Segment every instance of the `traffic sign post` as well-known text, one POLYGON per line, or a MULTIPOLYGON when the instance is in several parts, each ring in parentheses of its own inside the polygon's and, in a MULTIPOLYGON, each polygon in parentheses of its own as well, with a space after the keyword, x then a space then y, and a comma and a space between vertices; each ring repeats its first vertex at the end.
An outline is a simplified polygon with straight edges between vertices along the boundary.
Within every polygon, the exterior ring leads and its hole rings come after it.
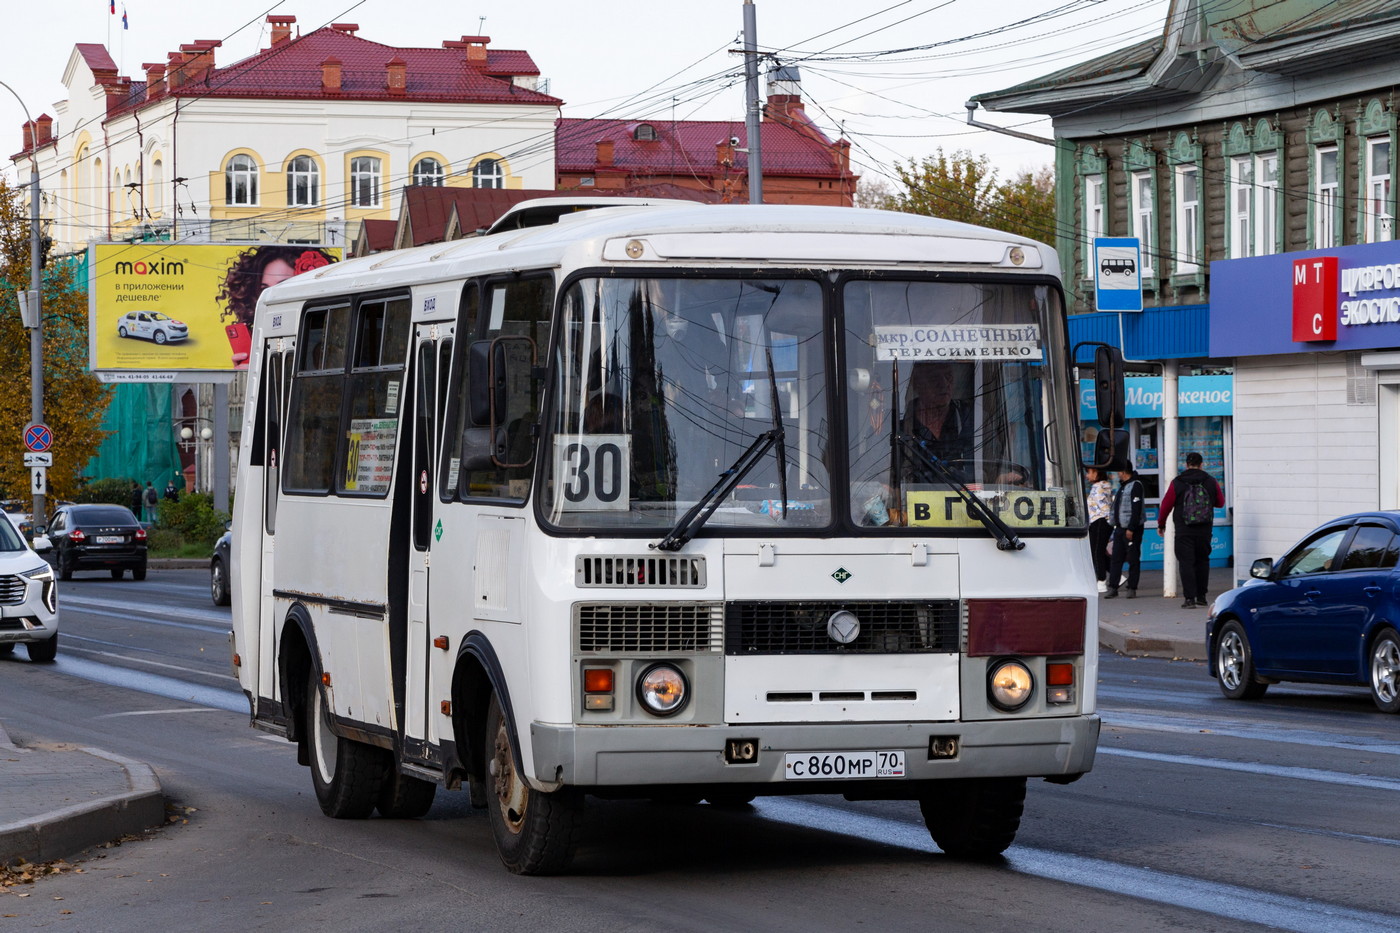
POLYGON ((46 468, 42 467, 32 467, 31 472, 32 479, 31 486, 31 493, 36 496, 47 494, 46 468))
POLYGON ((53 454, 49 452, 31 452, 24 453, 24 465, 27 467, 51 467, 53 454))
POLYGON ((1116 238, 1100 237, 1093 240, 1096 308, 1100 311, 1139 312, 1143 310, 1141 277, 1141 247, 1139 238, 1116 238))

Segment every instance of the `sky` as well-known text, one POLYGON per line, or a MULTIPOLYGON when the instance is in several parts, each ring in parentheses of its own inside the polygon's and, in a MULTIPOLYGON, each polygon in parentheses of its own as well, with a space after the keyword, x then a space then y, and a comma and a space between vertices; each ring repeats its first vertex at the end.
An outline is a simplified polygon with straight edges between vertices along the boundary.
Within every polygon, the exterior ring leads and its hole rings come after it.
MULTIPOLYGON (((142 65, 197 39, 221 39, 216 59, 222 67, 268 46, 267 14, 295 15, 302 34, 335 22, 357 22, 361 38, 396 46, 435 47, 464 35, 490 35, 492 47, 528 51, 548 83, 548 92, 564 100, 563 116, 659 119, 743 119, 742 40, 743 0, 661 0, 629 4, 547 0, 484 3, 479 0, 226 0, 116 0, 116 14, 109 13, 109 0, 46 0, 43 16, 12 17, 0 38, 0 76, 36 118, 66 96, 61 76, 76 43, 103 43, 124 74, 143 81, 142 65)), ((1161 33, 1170 0, 755 0, 758 48, 785 65, 798 65, 808 114, 832 136, 843 135, 852 142, 852 171, 867 177, 893 177, 893 165, 962 149, 989 157, 1003 179, 1052 164, 1052 148, 967 126, 964 102, 974 95, 1011 86, 1161 33)), ((7 157, 21 149, 24 108, 0 87, 0 170, 13 182, 17 172, 7 157)), ((979 121, 1049 137, 1050 121, 1030 115, 978 111, 979 121)))

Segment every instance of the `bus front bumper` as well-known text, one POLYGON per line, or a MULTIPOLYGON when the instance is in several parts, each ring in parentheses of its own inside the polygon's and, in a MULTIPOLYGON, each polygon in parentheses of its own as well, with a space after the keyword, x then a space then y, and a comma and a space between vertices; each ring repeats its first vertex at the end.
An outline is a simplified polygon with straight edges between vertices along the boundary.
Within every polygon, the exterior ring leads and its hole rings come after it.
POLYGON ((1089 771, 1093 766, 1100 725, 1097 714, 1070 717, 968 722, 877 724, 763 724, 744 726, 564 726, 536 722, 530 726, 535 778, 543 786, 619 787, 682 784, 784 784, 797 791, 810 782, 787 779, 787 753, 904 751, 905 776, 881 780, 891 785, 904 781, 1006 776, 1075 776, 1089 771), (729 739, 756 740, 759 752, 755 763, 728 763, 724 753, 729 739), (946 741, 950 737, 956 738, 956 753, 949 757, 934 757, 930 750, 935 739, 946 741))

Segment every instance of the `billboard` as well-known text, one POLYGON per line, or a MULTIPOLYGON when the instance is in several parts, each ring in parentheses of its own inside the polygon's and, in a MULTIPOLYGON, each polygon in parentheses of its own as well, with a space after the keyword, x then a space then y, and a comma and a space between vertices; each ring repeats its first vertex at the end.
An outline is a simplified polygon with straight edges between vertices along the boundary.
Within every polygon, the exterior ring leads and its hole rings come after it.
POLYGON ((92 244, 89 257, 90 369, 117 379, 187 372, 229 372, 247 367, 253 312, 261 291, 282 280, 339 261, 342 250, 308 245, 268 244, 189 244, 179 243, 92 244))

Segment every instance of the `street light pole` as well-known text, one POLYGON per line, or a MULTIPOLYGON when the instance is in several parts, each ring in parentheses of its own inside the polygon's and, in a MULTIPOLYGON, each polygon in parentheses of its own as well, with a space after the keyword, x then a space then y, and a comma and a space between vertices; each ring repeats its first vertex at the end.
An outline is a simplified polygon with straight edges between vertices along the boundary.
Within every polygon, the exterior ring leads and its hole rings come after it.
MULTIPOLYGON (((41 264, 40 203, 39 173, 37 167, 37 128, 20 96, 7 84, 0 82, 0 86, 9 91, 20 104, 26 115, 26 121, 31 128, 30 221, 30 253, 31 281, 30 308, 34 324, 30 329, 31 415, 30 419, 33 424, 42 424, 44 419, 43 396, 43 326, 41 296, 41 264)), ((44 522, 46 495, 36 483, 33 493, 31 521, 36 529, 44 522)))

